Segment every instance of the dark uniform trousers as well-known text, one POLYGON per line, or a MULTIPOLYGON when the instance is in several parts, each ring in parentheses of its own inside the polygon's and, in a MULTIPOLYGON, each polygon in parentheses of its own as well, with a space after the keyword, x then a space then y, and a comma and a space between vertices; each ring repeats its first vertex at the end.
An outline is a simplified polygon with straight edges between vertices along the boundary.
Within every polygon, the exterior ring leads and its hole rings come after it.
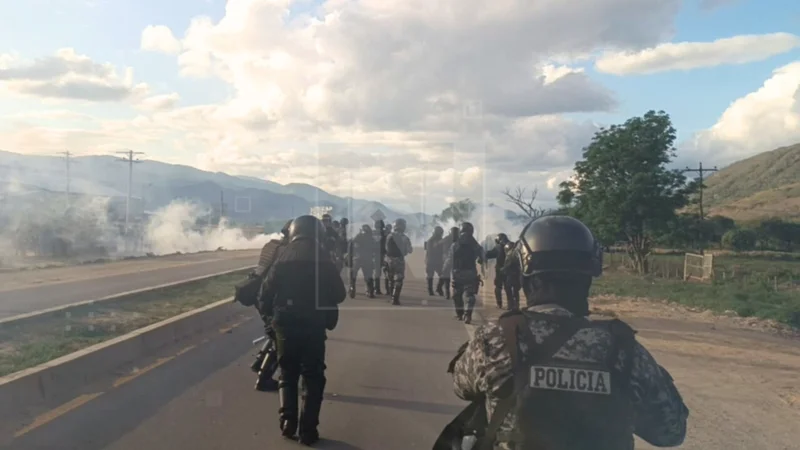
POLYGON ((508 310, 519 309, 519 289, 515 289, 515 283, 513 281, 513 277, 507 276, 503 270, 499 269, 495 269, 494 289, 496 302, 498 307, 502 307, 502 296, 504 291, 506 295, 508 310))
POLYGON ((476 270, 454 270, 452 279, 453 293, 453 299, 457 317, 470 321, 472 312, 476 302, 476 297, 479 286, 479 277, 476 270), (465 306, 464 295, 466 295, 466 304, 465 306))
POLYGON ((359 271, 361 271, 366 282, 368 294, 373 295, 374 291, 374 283, 373 279, 374 273, 374 269, 373 264, 374 258, 358 257, 354 257, 351 262, 350 275, 349 279, 350 283, 350 289, 354 291, 359 271))
POLYGON ((286 423, 299 425, 299 433, 306 431, 315 431, 318 424, 326 381, 325 372, 326 367, 325 362, 326 334, 324 329, 310 329, 306 325, 298 326, 275 326, 275 332, 277 340, 278 365, 281 370, 279 383, 281 399, 279 414, 282 425, 286 423), (298 403, 299 383, 301 375, 303 379, 303 390, 302 409, 298 412, 298 403))

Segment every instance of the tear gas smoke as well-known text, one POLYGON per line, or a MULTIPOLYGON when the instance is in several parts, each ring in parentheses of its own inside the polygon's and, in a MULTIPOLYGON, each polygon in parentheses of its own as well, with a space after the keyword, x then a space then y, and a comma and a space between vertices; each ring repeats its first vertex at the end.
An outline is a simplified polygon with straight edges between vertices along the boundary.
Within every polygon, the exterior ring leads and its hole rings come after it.
POLYGON ((150 254, 158 255, 216 250, 220 248, 231 250, 260 248, 268 241, 279 238, 279 234, 247 236, 241 228, 233 227, 223 219, 218 225, 198 226, 210 216, 210 210, 192 203, 176 201, 157 211, 144 223, 131 222, 131 232, 126 234, 124 228, 124 200, 121 206, 108 198, 71 195, 67 205, 66 194, 39 190, 25 191, 13 183, 7 183, 0 194, 0 267, 22 267, 63 260, 84 261, 150 254))
POLYGON ((280 233, 269 234, 259 234, 251 238, 246 237, 242 229, 233 227, 224 219, 217 225, 200 228, 196 226, 198 219, 209 215, 210 210, 192 203, 180 202, 175 202, 157 211, 149 221, 144 232, 144 246, 147 252, 158 254, 168 254, 177 252, 186 253, 215 250, 221 248, 228 250, 236 250, 260 248, 272 239, 280 239, 280 233))

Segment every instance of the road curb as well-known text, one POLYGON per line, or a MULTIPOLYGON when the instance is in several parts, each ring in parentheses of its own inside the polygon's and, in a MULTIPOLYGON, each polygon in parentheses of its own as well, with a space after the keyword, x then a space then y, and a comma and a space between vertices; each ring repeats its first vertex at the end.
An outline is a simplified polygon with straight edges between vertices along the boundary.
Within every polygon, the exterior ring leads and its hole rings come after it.
POLYGON ((117 300, 134 295, 178 286, 208 279, 229 274, 254 268, 255 266, 250 265, 221 272, 163 284, 115 294, 95 299, 89 300, 53 307, 0 319, 0 326, 10 323, 38 317, 47 314, 55 313, 61 311, 72 308, 114 300, 117 300))
POLYGON ((243 310, 232 303, 233 296, 203 307, 187 312, 56 359, 0 378, 0 417, 11 419, 3 422, 24 422, 34 416, 36 411, 44 406, 69 400, 77 395, 89 385, 123 366, 163 348, 241 316, 243 310))

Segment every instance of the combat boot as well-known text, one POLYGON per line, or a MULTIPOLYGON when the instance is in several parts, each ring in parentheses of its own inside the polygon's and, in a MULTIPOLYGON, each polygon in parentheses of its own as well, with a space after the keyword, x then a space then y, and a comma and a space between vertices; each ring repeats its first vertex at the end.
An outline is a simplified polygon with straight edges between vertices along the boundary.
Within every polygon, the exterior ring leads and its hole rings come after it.
POLYGON ((464 319, 463 319, 465 324, 471 324, 472 316, 473 309, 476 302, 476 298, 472 295, 468 295, 467 300, 467 305, 466 312, 464 315, 464 319))
POLYGON ((448 300, 452 299, 451 298, 450 281, 449 279, 445 279, 444 286, 445 294, 445 298, 448 300))
POLYGON ((433 278, 427 278, 427 283, 428 295, 430 296, 434 296, 435 294, 433 290, 433 278))
POLYGON ((281 434, 287 438, 294 438, 297 432, 298 424, 298 399, 297 382, 292 383, 288 383, 281 381, 279 384, 279 400, 280 402, 279 415, 281 434))
POLYGON ((375 293, 374 280, 369 278, 366 282, 367 286, 367 293, 369 298, 375 298, 375 293))
POLYGON ((444 296, 443 288, 444 282, 442 278, 439 278, 437 285, 436 292, 439 296, 444 296))
POLYGON ((383 295, 383 294, 381 290, 381 282, 380 284, 381 278, 379 277, 373 279, 373 281, 374 291, 376 295, 383 295))
POLYGON ((309 447, 319 441, 320 436, 318 430, 319 418, 323 401, 324 389, 326 382, 325 375, 321 373, 305 379, 304 388, 302 409, 299 422, 298 438, 298 442, 309 447))
POLYGON ((496 286, 495 291, 495 295, 496 303, 498 308, 502 308, 502 288, 496 286))
POLYGON ((348 291, 350 299, 355 298, 356 293, 355 280, 351 280, 348 291))
POLYGON ((392 297, 392 304, 395 305, 400 305, 400 301, 399 300, 403 285, 402 282, 396 282, 394 286, 392 297))
POLYGON ((391 280, 388 278, 390 277, 385 277, 384 280, 384 286, 386 291, 386 295, 392 295, 393 290, 391 288, 391 280))

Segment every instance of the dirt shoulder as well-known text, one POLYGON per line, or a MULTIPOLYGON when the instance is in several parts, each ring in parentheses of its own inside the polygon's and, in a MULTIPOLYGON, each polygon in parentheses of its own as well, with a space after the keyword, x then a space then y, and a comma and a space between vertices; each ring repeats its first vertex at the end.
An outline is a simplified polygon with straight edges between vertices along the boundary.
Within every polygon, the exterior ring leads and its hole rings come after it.
POLYGON ((242 259, 244 264, 256 262, 260 249, 248 250, 228 251, 173 255, 159 257, 128 260, 103 263, 19 271, 7 272, 0 273, 0 291, 8 291, 49 284, 95 279, 118 275, 145 271, 158 270, 186 265, 197 264, 224 259, 242 259))
MULTIPOLYGON (((800 334, 774 322, 714 314, 671 303, 617 296, 600 296, 592 299, 593 314, 615 316, 630 323, 638 332, 637 338, 673 376, 690 411, 688 435, 682 449, 702 450, 745 449, 797 449, 800 436, 800 334)), ((490 318, 499 315, 499 311, 490 305, 485 311, 490 318)), ((651 449, 655 448, 637 439, 636 449, 651 449)))

